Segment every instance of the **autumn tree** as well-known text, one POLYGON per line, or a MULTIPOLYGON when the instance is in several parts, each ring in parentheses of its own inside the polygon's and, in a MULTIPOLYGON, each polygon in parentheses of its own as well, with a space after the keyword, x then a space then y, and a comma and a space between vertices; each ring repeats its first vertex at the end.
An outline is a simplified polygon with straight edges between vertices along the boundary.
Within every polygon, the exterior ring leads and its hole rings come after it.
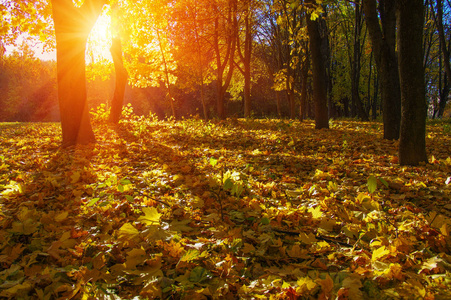
POLYGON ((362 46, 364 43, 362 36, 363 26, 363 13, 360 1, 354 1, 354 22, 353 45, 353 53, 351 61, 350 60, 351 66, 351 115, 353 116, 358 115, 361 120, 368 121, 368 116, 364 108, 364 106, 360 97, 359 89, 361 77, 361 68, 362 54, 363 50, 362 46))
MULTIPOLYGON (((240 13, 242 21, 242 31, 236 34, 237 40, 237 55, 242 65, 242 67, 238 64, 237 66, 239 71, 243 74, 244 78, 244 116, 247 118, 251 116, 252 105, 251 100, 251 59, 253 48, 254 24, 255 0, 247 0, 242 3, 242 8, 240 9, 240 13)), ((240 25, 235 28, 240 31, 240 25)))
POLYGON ((43 61, 34 57, 35 54, 30 46, 25 42, 20 45, 19 49, 14 51, 0 60, 0 95, 0 121, 38 122, 39 121, 58 121, 58 108, 56 82, 56 63, 53 61, 43 61))
POLYGON ((115 88, 112 100, 111 101, 111 106, 109 118, 109 121, 116 124, 118 123, 121 115, 125 90, 126 85, 128 76, 127 71, 124 66, 122 55, 122 43, 120 37, 116 37, 112 39, 111 53, 115 69, 115 76, 116 74, 115 83, 115 88))
POLYGON ((365 14, 365 18, 371 41, 373 52, 375 56, 377 69, 381 80, 381 92, 383 112, 384 134, 384 139, 395 140, 399 139, 399 133, 401 114, 401 100, 397 57, 396 50, 396 1, 390 0, 379 0, 377 4, 376 0, 363 0, 363 9, 365 14))
POLYGON ((327 31, 325 21, 318 13, 317 10, 322 11, 321 6, 318 6, 317 1, 309 1, 310 9, 313 10, 307 19, 307 24, 310 46, 310 50, 312 61, 313 85, 313 93, 315 109, 315 127, 318 129, 329 128, 328 110, 327 103, 327 78, 325 58, 327 54, 328 48, 327 31))
MULTIPOLYGON (((451 68, 450 64, 451 35, 449 35, 449 31, 450 29, 448 24, 448 32, 445 28, 444 19, 444 9, 442 0, 428 0, 431 10, 432 15, 436 28, 438 34, 440 55, 439 56, 439 75, 438 82, 439 98, 438 109, 434 113, 434 117, 436 113, 438 117, 442 117, 445 109, 451 87, 451 68), (442 73, 443 67, 445 71, 443 75, 442 73), (437 4, 434 7, 434 2, 437 4), (446 37, 448 33, 448 40, 446 37)), ((451 9, 451 4, 448 0, 448 10, 451 9)))
POLYGON ((215 58, 216 80, 216 106, 217 114, 220 119, 225 119, 226 115, 225 106, 225 95, 231 81, 235 65, 234 60, 235 60, 237 39, 236 36, 237 21, 236 17, 237 9, 237 0, 228 0, 215 3, 211 3, 211 8, 214 15, 213 25, 214 23, 213 39, 213 46, 215 58))
POLYGON ((209 11, 207 2, 185 0, 187 1, 177 1, 172 15, 173 19, 171 21, 175 24, 171 28, 171 39, 174 40, 176 50, 175 54, 178 65, 177 71, 178 82, 186 91, 197 90, 200 95, 200 98, 204 119, 208 119, 210 108, 208 105, 210 99, 207 99, 206 90, 207 86, 213 79, 212 73, 213 53, 212 43, 210 43, 212 32, 212 23, 214 18, 209 11))
POLYGON ((423 49, 422 44, 423 34, 424 6, 422 0, 399 0, 397 4, 397 21, 398 31, 397 35, 398 47, 398 61, 400 77, 402 114, 401 119, 399 151, 399 163, 403 165, 416 165, 422 162, 427 162, 425 134, 426 136, 426 118, 427 108, 425 98, 425 90, 423 60, 423 49))
POLYGON ((262 61, 266 64, 269 75, 273 83, 273 88, 275 92, 278 116, 282 116, 282 99, 286 98, 289 111, 289 117, 295 119, 299 111, 296 108, 296 101, 298 96, 305 102, 307 94, 302 92, 303 91, 302 85, 307 83, 307 78, 306 73, 302 71, 309 62, 307 58, 308 48, 308 40, 305 28, 305 23, 306 13, 301 1, 292 2, 284 0, 278 0, 274 1, 268 1, 262 9, 257 36, 259 41, 257 45, 262 61))
POLYGON ((86 144, 95 142, 95 138, 90 121, 87 100, 86 90, 85 57, 86 43, 90 32, 102 10, 103 5, 105 4, 105 0, 87 0, 79 7, 75 6, 72 0, 52 0, 52 6, 56 40, 58 93, 63 140, 62 142, 63 146, 69 146, 77 144, 86 144))

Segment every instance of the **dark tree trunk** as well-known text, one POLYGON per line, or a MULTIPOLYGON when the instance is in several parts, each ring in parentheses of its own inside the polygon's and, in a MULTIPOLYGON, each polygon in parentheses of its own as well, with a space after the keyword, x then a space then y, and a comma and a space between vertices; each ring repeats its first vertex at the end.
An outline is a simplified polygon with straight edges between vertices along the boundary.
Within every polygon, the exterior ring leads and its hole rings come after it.
POLYGON ((243 101, 244 111, 244 117, 249 118, 251 115, 252 106, 251 91, 251 66, 252 44, 252 36, 251 13, 249 0, 245 2, 244 19, 244 28, 245 28, 243 45, 241 48, 241 40, 238 26, 234 29, 238 32, 236 32, 237 43, 236 52, 243 66, 242 68, 238 65, 236 65, 238 69, 244 77, 244 92, 243 90, 244 97, 243 101))
POLYGON ((96 20, 100 14, 105 1, 99 0, 85 1, 83 5, 78 8, 74 6, 72 0, 52 0, 53 17, 55 30, 57 57, 57 71, 58 93, 62 132, 62 146, 65 147, 80 144, 95 143, 95 138, 90 121, 89 114, 89 109, 87 104, 85 62, 85 53, 87 38, 96 20))
POLYGON ((398 60, 400 76, 401 97, 402 111, 399 150, 399 163, 402 165, 417 165, 422 162, 427 162, 426 145, 425 141, 426 129, 426 121, 427 107, 425 97, 425 90, 422 41, 423 37, 424 7, 423 0, 399 0, 397 4, 398 40, 398 60))
MULTIPOLYGON (((289 104, 290 114, 290 119, 295 119, 296 115, 295 108, 295 96, 293 88, 293 84, 290 79, 293 76, 289 75, 288 75, 286 79, 286 88, 287 96, 289 104)), ((291 68, 289 67, 287 68, 291 70, 291 68)), ((289 72, 290 75, 293 72, 289 72)))
POLYGON ((306 55, 305 59, 302 63, 301 71, 302 79, 301 87, 300 104, 300 121, 304 120, 307 116, 307 95, 308 77, 309 63, 310 61, 309 56, 309 52, 306 48, 306 55))
POLYGON ((440 89, 440 97, 438 107, 437 117, 442 118, 445 110, 447 101, 449 96, 450 90, 450 86, 447 80, 447 76, 445 73, 443 85, 444 83, 444 85, 442 89, 440 89))
POLYGON ((359 1, 355 1, 354 33, 353 54, 353 58, 351 72, 351 101, 353 104, 353 108, 357 110, 357 114, 360 119, 364 121, 369 121, 368 116, 365 111, 362 101, 360 97, 359 89, 361 65, 361 56, 362 52, 361 47, 361 40, 360 36, 363 25, 362 18, 362 12, 361 7, 359 1))
POLYGON ((393 140, 397 140, 399 136, 401 117, 401 98, 399 82, 398 64, 397 60, 396 51, 396 0, 379 0, 380 5, 381 25, 380 27, 376 4, 376 0, 363 0, 363 7, 368 30, 370 35, 374 56, 375 54, 376 65, 381 83, 381 97, 383 112, 384 134, 384 139, 393 140))
POLYGON ((229 2, 226 20, 225 21, 230 28, 227 30, 225 38, 226 41, 224 45, 226 49, 224 57, 221 56, 221 44, 220 40, 219 15, 214 19, 214 32, 213 39, 216 64, 216 72, 217 76, 216 80, 217 92, 216 98, 217 102, 217 114, 220 119, 226 119, 225 102, 225 94, 230 84, 235 64, 234 63, 236 47, 236 36, 235 36, 237 25, 236 13, 237 9, 237 2, 233 0, 229 2))
POLYGON ((446 105, 450 91, 451 81, 450 53, 450 45, 451 41, 448 39, 448 46, 445 36, 444 28, 443 23, 443 5, 442 0, 437 0, 437 14, 434 13, 433 1, 429 1, 434 19, 439 35, 439 43, 441 52, 440 59, 439 87, 440 93, 440 97, 438 107, 438 111, 434 112, 434 118, 437 112, 437 117, 442 118, 446 105), (442 69, 444 67, 445 71, 444 80, 442 89, 442 69))
POLYGON ((163 47, 161 39, 159 30, 157 29, 156 31, 159 44, 160 53, 162 57, 163 65, 164 67, 165 81, 167 92, 167 96, 169 100, 172 114, 172 116, 176 121, 177 119, 177 115, 175 107, 175 100, 172 94, 171 84, 170 83, 169 72, 167 64, 166 57, 163 47))
POLYGON ((123 64, 122 53, 122 47, 120 38, 113 38, 111 47, 110 51, 112 55, 115 71, 116 78, 115 79, 115 88, 113 98, 111 104, 111 108, 110 112, 109 121, 115 124, 118 123, 121 115, 124 97, 128 74, 123 64))
POLYGON ((280 93, 279 91, 275 91, 276 95, 276 98, 277 112, 279 118, 283 117, 282 116, 281 103, 281 98, 280 93))
POLYGON ((327 100, 327 81, 326 64, 323 55, 324 50, 327 46, 327 36, 325 26, 325 21, 320 17, 312 21, 309 15, 307 18, 307 25, 310 44, 310 54, 312 59, 313 81, 313 94, 315 106, 315 125, 316 129, 329 128, 327 100))
POLYGON ((251 91, 251 65, 252 43, 252 27, 250 23, 250 19, 249 15, 250 13, 249 8, 246 13, 245 22, 245 31, 244 54, 243 60, 244 66, 244 116, 248 119, 251 115, 252 106, 251 91))
POLYGON ((379 85, 379 78, 378 74, 375 74, 373 82, 374 89, 373 92, 373 99, 372 116, 373 120, 377 119, 378 114, 377 111, 379 106, 378 105, 378 97, 379 91, 378 93, 379 85))
MULTIPOLYGON (((448 84, 451 85, 451 75, 450 56, 450 52, 446 45, 446 41, 443 23, 443 9, 442 0, 437 0, 437 16, 434 15, 435 22, 438 30, 440 42, 441 51, 443 55, 444 59, 444 63, 445 71, 448 77, 448 84)), ((433 9, 432 0, 431 3, 430 1, 432 10, 433 9)))

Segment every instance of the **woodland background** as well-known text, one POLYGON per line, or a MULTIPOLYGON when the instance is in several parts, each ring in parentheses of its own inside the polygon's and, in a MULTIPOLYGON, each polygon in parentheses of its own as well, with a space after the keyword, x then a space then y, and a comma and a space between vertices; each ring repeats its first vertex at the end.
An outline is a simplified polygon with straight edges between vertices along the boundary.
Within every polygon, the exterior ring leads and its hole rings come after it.
MULTIPOLYGON (((451 299, 451 125, 449 115, 450 68, 450 1, 400 1, 398 33, 414 33, 399 39, 401 96, 387 102, 387 87, 397 64, 391 64, 390 77, 374 64, 378 54, 370 43, 362 7, 379 4, 373 28, 383 25, 394 30, 394 0, 364 1, 102 0, 0 1, 0 297, 18 299, 451 299), (55 61, 43 61, 31 45, 38 40, 53 50, 55 39, 52 17, 57 28, 58 66, 55 61), (118 82, 112 73, 122 75, 126 69, 128 81, 122 108, 122 97, 112 97, 118 82), (326 64, 327 84, 318 90, 318 51, 326 64), (110 100, 120 98, 118 118, 111 123, 110 100), (90 30, 96 18, 98 23, 111 15, 111 23, 90 30), (90 114, 87 113, 84 70, 87 72, 90 114), (404 120, 385 118, 398 109, 404 120), (422 154, 402 162, 402 154, 422 154), (313 117, 313 104, 325 104, 313 117), (412 10, 418 16, 425 12, 424 24, 422 18, 410 18, 412 10), (111 46, 115 64, 105 55, 111 46), (426 98, 429 118, 443 118, 426 122, 426 98), (86 32, 91 32, 85 57, 86 32), (5 46, 16 45, 16 50, 6 52, 5 46), (360 120, 383 119, 384 123, 360 120)), ((390 55, 396 61, 395 44, 390 55)))
MULTIPOLYGON (((213 30, 209 24, 207 5, 182 1, 172 2, 154 1, 151 7, 173 7, 172 10, 162 10, 144 13, 135 21, 135 25, 148 19, 148 30, 137 36, 127 36, 122 39, 124 50, 124 63, 129 74, 124 103, 132 103, 135 113, 141 115, 155 114, 161 119, 173 115, 168 98, 173 98, 178 117, 195 115, 212 117, 217 116, 215 107, 218 75, 214 52, 210 42, 213 30), (202 57, 198 58, 197 51, 202 51, 202 57), (203 112, 203 100, 207 111, 203 112)), ((238 8, 239 16, 235 34, 239 37, 233 62, 226 62, 227 36, 222 44, 224 77, 231 75, 229 86, 224 82, 227 116, 240 117, 244 116, 244 85, 242 60, 245 49, 246 31, 252 36, 250 71, 252 103, 252 116, 257 117, 269 117, 304 118, 313 117, 312 82, 303 9, 288 1, 257 1, 241 4, 238 8), (301 100, 306 102, 304 111, 300 112, 301 100), (251 18, 245 23, 246 14, 251 18), (302 100, 302 94, 306 94, 306 100, 302 100)), ((381 116, 380 83, 368 32, 360 2, 331 1, 325 10, 328 39, 327 67, 328 73, 328 102, 330 118, 346 117, 375 120, 381 116)), ((0 74, 1 111, 0 121, 59 121, 56 87, 56 62, 39 60, 30 43, 32 36, 22 34, 21 41, 13 52, 1 51, 0 74)), ((445 70, 443 49, 449 51, 451 37, 449 13, 450 1, 443 1, 443 27, 446 40, 445 48, 441 48, 437 23, 438 7, 425 0, 424 63, 429 118, 449 117, 448 101, 450 86, 445 70)), ((95 49, 95 40, 88 43, 87 58, 88 100, 91 108, 95 108, 104 102, 108 106, 114 92, 114 67, 112 61, 101 56, 95 49)), ((6 45, 19 33, 10 34, 5 30, 20 28, 22 22, 19 18, 3 28, 0 43, 6 45)), ((54 43, 46 28, 41 33, 46 44, 54 43)), ((220 29, 226 32, 231 25, 225 21, 220 29)), ((108 48, 111 44, 111 32, 107 32, 109 43, 108 48)), ((104 15, 111 14, 111 9, 104 9, 104 15)), ((125 22, 122 27, 134 25, 125 22)), ((225 3, 217 2, 219 8, 225 3)), ((10 21, 2 17, 3 23, 10 21)))

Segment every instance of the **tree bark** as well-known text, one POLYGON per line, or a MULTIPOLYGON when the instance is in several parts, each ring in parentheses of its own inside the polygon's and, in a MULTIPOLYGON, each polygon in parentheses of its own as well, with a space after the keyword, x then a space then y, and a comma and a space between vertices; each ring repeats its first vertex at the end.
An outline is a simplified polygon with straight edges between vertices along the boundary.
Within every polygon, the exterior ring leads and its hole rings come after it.
POLYGON ((177 116, 174 101, 175 103, 175 99, 173 98, 169 76, 169 72, 167 64, 166 58, 161 39, 159 30, 157 29, 156 31, 159 44, 160 53, 162 57, 163 64, 165 77, 165 81, 167 92, 167 96, 169 99, 173 119, 177 119, 177 116))
POLYGON ((111 104, 111 108, 110 112, 109 121, 115 124, 118 124, 121 115, 124 97, 128 74, 123 64, 122 53, 122 46, 120 38, 113 38, 111 47, 110 51, 112 55, 115 71, 116 78, 115 79, 115 88, 113 98, 111 104))
POLYGON ((361 45, 361 37, 360 39, 361 31, 363 26, 361 5, 359 1, 356 1, 355 4, 354 29, 353 58, 351 72, 351 100, 353 104, 354 109, 357 109, 357 113, 360 119, 364 121, 369 121, 368 116, 365 111, 362 101, 360 97, 359 89, 360 83, 361 59, 362 54, 361 45))
MULTIPOLYGON (((252 27, 250 21, 250 16, 251 12, 248 6, 245 13, 245 32, 244 51, 244 55, 240 55, 242 59, 244 67, 244 116, 247 118, 251 117, 252 106, 251 91, 251 66, 252 44, 252 27)), ((240 53, 240 51, 237 52, 240 53)))
POLYGON ((307 116, 307 92, 308 78, 308 74, 310 59, 310 55, 308 50, 306 50, 306 55, 305 60, 303 60, 301 69, 302 81, 301 85, 300 106, 300 120, 303 121, 307 116))
POLYGON ((384 133, 384 139, 393 140, 397 140, 399 136, 401 117, 401 96, 399 80, 398 64, 396 50, 396 0, 379 0, 380 5, 381 25, 380 27, 376 4, 376 0, 363 0, 363 8, 376 62, 376 65, 381 83, 381 97, 383 113, 384 133))
POLYGON ((451 83, 451 78, 450 55, 450 47, 446 40, 445 35, 443 23, 443 5, 442 0, 437 0, 437 14, 434 13, 433 1, 429 1, 439 36, 439 41, 441 53, 440 60, 440 69, 439 84, 441 87, 441 70, 443 65, 445 70, 444 83, 443 81, 444 88, 439 88, 440 94, 439 107, 437 113, 438 118, 442 118, 445 109, 449 94, 451 83))
POLYGON ((323 56, 323 50, 327 41, 327 36, 324 32, 324 27, 321 31, 320 24, 325 27, 325 22, 320 16, 315 20, 311 20, 310 15, 307 18, 307 26, 310 44, 310 54, 312 59, 313 81, 313 94, 315 106, 315 129, 329 128, 327 100, 327 80, 326 65, 323 56))
MULTIPOLYGON (((445 35, 443 23, 443 9, 442 0, 437 0, 437 17, 434 13, 434 18, 437 28, 439 34, 440 44, 441 50, 444 57, 444 63, 445 71, 447 75, 448 79, 448 84, 451 85, 451 75, 450 56, 450 52, 446 45, 447 45, 445 35)), ((433 10, 433 5, 431 0, 431 7, 433 10)))
POLYGON ((427 162, 426 145, 425 139, 426 131, 426 121, 427 107, 425 97, 425 90, 422 41, 423 37, 424 7, 423 0, 399 0, 397 4, 397 17, 398 32, 397 36, 398 44, 398 61, 400 76, 401 98, 402 109, 399 150, 399 163, 402 165, 417 165, 422 162, 427 162))
POLYGON ((224 21, 230 27, 225 34, 225 55, 222 57, 221 47, 219 21, 219 15, 215 17, 214 24, 213 45, 216 58, 216 70, 217 76, 216 80, 217 92, 217 114, 220 119, 226 119, 225 104, 225 94, 230 84, 234 68, 234 62, 236 47, 236 37, 235 35, 237 24, 236 16, 237 6, 236 0, 229 0, 228 7, 227 17, 224 21))
POLYGON ((57 71, 58 93, 62 132, 62 146, 65 147, 80 144, 95 143, 95 138, 90 121, 89 114, 89 109, 87 104, 85 62, 85 56, 86 44, 88 36, 97 19, 100 14, 105 1, 101 0, 86 0, 82 6, 78 8, 74 6, 72 0, 52 0, 52 10, 55 30, 57 57, 57 71))

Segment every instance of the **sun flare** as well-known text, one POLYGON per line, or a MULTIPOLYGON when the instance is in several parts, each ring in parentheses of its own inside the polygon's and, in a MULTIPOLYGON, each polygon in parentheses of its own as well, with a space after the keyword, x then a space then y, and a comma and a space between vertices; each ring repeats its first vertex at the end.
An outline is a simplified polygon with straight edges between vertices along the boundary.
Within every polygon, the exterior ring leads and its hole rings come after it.
POLYGON ((102 13, 97 20, 89 36, 87 44, 86 56, 86 60, 88 64, 106 60, 112 62, 112 57, 110 51, 112 41, 111 16, 109 9, 104 9, 102 13))

